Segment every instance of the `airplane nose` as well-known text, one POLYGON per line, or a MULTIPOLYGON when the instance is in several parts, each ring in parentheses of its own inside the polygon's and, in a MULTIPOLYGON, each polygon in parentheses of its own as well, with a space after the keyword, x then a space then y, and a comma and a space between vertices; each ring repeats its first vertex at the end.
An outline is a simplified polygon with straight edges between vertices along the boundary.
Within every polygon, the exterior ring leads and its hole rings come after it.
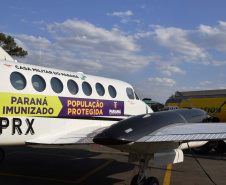
POLYGON ((115 137, 109 135, 104 133, 99 133, 101 134, 97 134, 93 139, 93 143, 94 142, 101 145, 121 145, 130 143, 132 141, 128 141, 123 138, 115 137))

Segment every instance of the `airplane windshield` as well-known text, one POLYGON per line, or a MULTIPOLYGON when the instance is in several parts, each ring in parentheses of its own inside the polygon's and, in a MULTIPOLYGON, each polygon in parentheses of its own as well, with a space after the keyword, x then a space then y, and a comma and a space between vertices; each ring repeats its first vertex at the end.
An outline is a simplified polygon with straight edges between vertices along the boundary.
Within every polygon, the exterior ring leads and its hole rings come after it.
POLYGON ((134 92, 135 96, 137 100, 141 100, 140 99, 135 91, 134 92))

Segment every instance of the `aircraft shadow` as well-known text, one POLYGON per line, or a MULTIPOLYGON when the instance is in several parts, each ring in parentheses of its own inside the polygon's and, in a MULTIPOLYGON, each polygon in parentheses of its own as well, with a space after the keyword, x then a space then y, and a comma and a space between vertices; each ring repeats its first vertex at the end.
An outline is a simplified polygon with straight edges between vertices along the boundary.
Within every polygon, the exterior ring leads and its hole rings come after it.
POLYGON ((133 175, 130 171, 134 169, 134 165, 127 162, 127 156, 122 153, 107 153, 103 154, 99 151, 75 150, 59 149, 54 148, 50 149, 23 147, 5 147, 6 157, 4 161, 0 165, 0 184, 6 185, 11 184, 18 185, 22 184, 24 185, 28 184, 37 185, 35 184, 56 185, 76 184, 83 185, 96 185, 127 184, 131 179, 133 175))

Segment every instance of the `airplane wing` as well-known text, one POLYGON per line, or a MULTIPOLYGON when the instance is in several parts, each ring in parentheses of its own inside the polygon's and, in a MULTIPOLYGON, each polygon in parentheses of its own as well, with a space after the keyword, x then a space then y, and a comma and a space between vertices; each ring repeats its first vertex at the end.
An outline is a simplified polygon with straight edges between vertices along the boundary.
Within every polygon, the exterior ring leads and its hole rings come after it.
POLYGON ((204 121, 208 121, 209 116, 203 111, 199 109, 180 109, 176 111, 168 111, 143 115, 136 116, 123 120, 112 126, 106 129, 94 137, 94 142, 99 144, 106 145, 119 145, 135 143, 140 144, 138 143, 169 142, 180 142, 199 141, 222 140, 226 140, 226 123, 220 123, 202 122, 204 121))
POLYGON ((26 141, 26 144, 32 145, 36 144, 45 145, 62 145, 85 144, 92 144, 93 142, 92 140, 95 135, 107 127, 93 126, 91 127, 87 127, 73 131, 65 133, 56 134, 52 134, 44 136, 39 137, 29 140, 26 141))
POLYGON ((160 129, 155 132, 149 134, 137 140, 136 142, 155 142, 174 141, 186 142, 191 141, 199 141, 220 140, 225 140, 226 138, 226 123, 177 123, 179 124, 174 124, 160 129))

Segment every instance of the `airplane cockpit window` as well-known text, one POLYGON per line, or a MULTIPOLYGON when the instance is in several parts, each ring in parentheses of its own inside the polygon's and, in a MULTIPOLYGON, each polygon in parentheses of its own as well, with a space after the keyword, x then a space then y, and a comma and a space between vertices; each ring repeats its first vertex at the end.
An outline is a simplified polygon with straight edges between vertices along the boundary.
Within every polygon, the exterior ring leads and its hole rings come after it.
POLYGON ((102 84, 98 83, 96 83, 96 90, 99 95, 102 96, 105 94, 105 90, 102 84))
POLYGON ((26 81, 25 77, 20 73, 18 72, 15 72, 11 73, 10 77, 10 81, 13 87, 18 90, 23 90, 26 86, 26 81))
POLYGON ((32 84, 35 90, 39 92, 41 92, 45 90, 46 86, 46 82, 45 81, 41 76, 37 75, 33 75, 32 78, 32 84))
POLYGON ((83 82, 82 84, 82 88, 85 95, 90 96, 92 93, 92 89, 89 83, 87 82, 83 82))
POLYGON ((108 89, 109 93, 112 98, 115 98, 116 96, 116 91, 114 87, 110 85, 109 84, 108 89))
POLYGON ((68 80, 67 84, 69 92, 74 95, 78 93, 78 86, 76 82, 72 80, 68 80))
POLYGON ((129 98, 130 99, 134 99, 134 94, 132 89, 130 88, 126 88, 127 95, 129 98))
POLYGON ((54 77, 51 79, 51 84, 52 90, 56 93, 61 93, 63 90, 63 84, 62 83, 58 78, 54 77))

